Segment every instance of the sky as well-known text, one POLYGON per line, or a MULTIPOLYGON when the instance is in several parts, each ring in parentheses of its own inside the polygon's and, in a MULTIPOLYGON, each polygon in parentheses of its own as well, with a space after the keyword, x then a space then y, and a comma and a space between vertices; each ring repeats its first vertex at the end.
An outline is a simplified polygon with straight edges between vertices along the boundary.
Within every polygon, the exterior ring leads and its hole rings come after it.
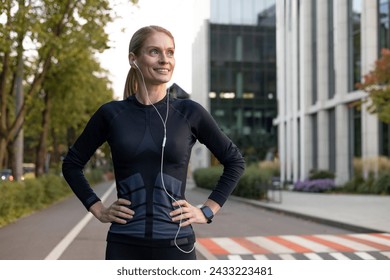
POLYGON ((195 0, 140 0, 136 6, 132 5, 129 0, 110 0, 112 6, 118 17, 114 22, 109 24, 106 29, 109 34, 111 48, 99 55, 102 67, 109 71, 115 97, 122 98, 125 81, 129 69, 128 54, 128 48, 129 42, 133 33, 140 28, 147 25, 159 25, 169 30, 174 35, 176 48, 175 52, 176 65, 172 80, 169 84, 175 82, 188 92, 191 93, 191 71, 192 65, 191 60, 192 54, 193 30, 193 13, 196 13, 196 6, 193 5, 195 0))

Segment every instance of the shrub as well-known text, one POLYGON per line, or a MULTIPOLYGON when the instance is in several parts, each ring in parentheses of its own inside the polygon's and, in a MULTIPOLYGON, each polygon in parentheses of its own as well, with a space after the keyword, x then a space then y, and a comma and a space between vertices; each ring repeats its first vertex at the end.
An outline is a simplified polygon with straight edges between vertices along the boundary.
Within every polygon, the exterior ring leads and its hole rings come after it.
POLYGON ((1 190, 0 193, 0 225, 7 223, 12 220, 12 217, 17 217, 21 216, 23 212, 24 205, 23 190, 22 192, 23 186, 21 183, 15 182, 2 182, 0 185, 1 190))
MULTIPOLYGON (((236 187, 232 194, 238 196, 248 198, 256 199, 260 199, 265 198, 266 194, 267 186, 267 182, 261 175, 260 171, 256 165, 251 165, 245 170, 236 187)), ((223 171, 223 166, 213 166, 208 168, 202 168, 198 169, 193 172, 193 177, 195 182, 198 187, 209 189, 214 189, 223 171)))
POLYGON ((36 179, 29 179, 22 182, 4 182, 0 183, 0 226, 4 225, 32 212, 42 208, 62 198, 71 193, 71 189, 67 185, 63 178, 55 175, 46 175, 36 179))
POLYGON ((200 168, 194 171, 193 173, 193 177, 195 182, 198 187, 209 189, 213 189, 217 183, 217 182, 223 171, 223 167, 219 165, 218 166, 214 166, 206 168, 200 168))
POLYGON ((357 192, 357 191, 360 185, 363 185, 365 182, 364 178, 361 176, 356 176, 351 179, 351 180, 347 182, 342 186, 339 188, 335 191, 342 192, 352 193, 357 192))
POLYGON ((95 168, 93 169, 92 169, 87 172, 85 172, 85 175, 87 179, 90 184, 94 184, 98 183, 102 181, 104 177, 104 170, 101 168, 95 168))
POLYGON ((245 171, 243 175, 240 179, 235 189, 232 194, 237 196, 254 199, 262 199, 266 198, 266 192, 268 188, 267 179, 261 176, 259 169, 254 165, 250 165, 245 171))
POLYGON ((327 170, 312 170, 309 175, 309 179, 311 180, 322 179, 333 179, 335 178, 335 174, 331 171, 327 170))
POLYGON ((390 174, 386 173, 387 174, 382 174, 373 184, 372 188, 375 193, 380 194, 390 194, 390 174))

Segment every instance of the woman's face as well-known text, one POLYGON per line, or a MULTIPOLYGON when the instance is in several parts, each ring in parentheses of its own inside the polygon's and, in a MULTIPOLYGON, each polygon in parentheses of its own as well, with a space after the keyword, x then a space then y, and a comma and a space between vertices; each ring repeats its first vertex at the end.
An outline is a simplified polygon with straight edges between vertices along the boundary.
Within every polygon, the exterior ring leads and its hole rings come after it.
POLYGON ((169 36, 162 32, 154 32, 144 43, 139 56, 136 58, 137 64, 143 74, 145 81, 146 85, 158 85, 169 82, 172 76, 175 65, 174 50, 175 52, 174 44, 173 40, 169 36))

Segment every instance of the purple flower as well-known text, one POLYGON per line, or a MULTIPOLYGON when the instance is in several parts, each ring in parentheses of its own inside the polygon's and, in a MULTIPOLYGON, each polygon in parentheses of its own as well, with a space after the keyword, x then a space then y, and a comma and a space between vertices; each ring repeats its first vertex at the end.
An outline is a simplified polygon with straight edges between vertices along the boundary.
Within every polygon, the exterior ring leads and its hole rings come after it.
POLYGON ((294 191, 313 192, 324 192, 332 189, 336 187, 335 186, 334 179, 326 178, 328 179, 317 179, 311 180, 307 179, 303 181, 299 181, 294 184, 294 188, 293 189, 294 191))

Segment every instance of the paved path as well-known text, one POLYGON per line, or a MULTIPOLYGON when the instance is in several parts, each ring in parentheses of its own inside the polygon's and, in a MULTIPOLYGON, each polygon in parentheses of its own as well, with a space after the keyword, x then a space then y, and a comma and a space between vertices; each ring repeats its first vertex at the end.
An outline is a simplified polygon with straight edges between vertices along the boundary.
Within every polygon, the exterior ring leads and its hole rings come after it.
MULTIPOLYGON (((201 259, 348 259, 390 259, 390 228, 388 216, 390 204, 390 196, 371 196, 285 192, 281 192, 281 203, 250 200, 234 197, 230 199, 211 225, 194 225, 198 238, 197 248, 201 259), (306 219, 291 219, 286 213, 305 218, 306 219), (340 230, 331 226, 336 224, 345 228, 340 230), (319 220, 322 224, 313 223, 312 220, 319 220)), ((99 223, 96 219, 88 220, 77 229, 79 222, 85 219, 86 211, 74 196, 44 210, 19 220, 11 225, 0 229, 0 259, 45 259, 49 258, 72 259, 103 259, 105 246, 105 237, 108 225, 99 223), (65 244, 62 250, 56 250, 60 243, 65 244)), ((197 188, 190 181, 188 195, 192 203, 203 203, 210 191, 197 188)), ((96 191, 103 197, 113 182, 107 182, 96 187, 96 191)), ((110 193, 108 200, 115 200, 115 192, 110 193)), ((276 200, 276 193, 271 193, 270 197, 276 200)))

